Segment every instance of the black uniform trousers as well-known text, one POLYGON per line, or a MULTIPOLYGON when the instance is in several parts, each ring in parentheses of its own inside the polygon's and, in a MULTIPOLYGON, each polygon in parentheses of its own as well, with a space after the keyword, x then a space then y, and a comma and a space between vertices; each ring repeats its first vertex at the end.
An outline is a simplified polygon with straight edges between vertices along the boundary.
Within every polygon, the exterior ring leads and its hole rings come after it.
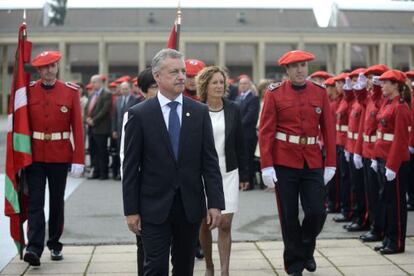
MULTIPOLYGON (((339 212, 340 210, 340 203, 341 199, 340 194, 340 168, 338 167, 333 178, 327 183, 328 196, 327 197, 327 208, 332 212, 339 212)), ((337 155, 337 164, 340 164, 339 157, 339 148, 338 145, 336 149, 337 155)))
POLYGON ((383 242, 386 247, 403 253, 405 249, 405 241, 407 226, 407 217, 406 194, 406 183, 403 181, 408 179, 409 169, 409 162, 404 162, 402 163, 395 179, 391 181, 387 181, 385 174, 386 171, 385 166, 386 161, 378 158, 378 179, 384 187, 384 191, 380 198, 381 203, 385 205, 385 234, 383 242))
POLYGON ((367 206, 370 229, 371 233, 381 236, 383 236, 384 231, 385 217, 385 207, 379 200, 380 196, 384 191, 384 187, 378 180, 378 176, 376 172, 371 168, 371 160, 367 158, 363 158, 363 168, 365 189, 367 198, 367 206))
POLYGON ((340 186, 341 206, 341 213, 346 217, 350 219, 352 216, 352 207, 353 201, 351 193, 351 188, 349 170, 349 166, 348 162, 345 157, 344 148, 343 146, 338 146, 337 153, 338 151, 338 166, 340 177, 340 183, 339 188, 340 186))
POLYGON ((368 226, 368 214, 366 206, 366 202, 367 200, 365 192, 364 180, 363 169, 357 169, 354 164, 353 159, 354 154, 350 153, 350 161, 348 162, 350 175, 351 188, 352 198, 353 198, 352 203, 352 221, 362 226, 368 226))
POLYGON ((144 276, 168 276, 169 271, 168 267, 170 248, 171 247, 172 276, 189 276, 193 275, 194 263, 197 243, 201 221, 194 223, 188 222, 186 217, 179 190, 177 190, 169 215, 165 222, 158 224, 153 224, 146 221, 145 218, 142 218, 142 227, 141 236, 144 249, 144 276))
POLYGON ((46 180, 48 181, 49 193, 49 216, 48 227, 49 237, 47 243, 49 249, 62 250, 62 245, 59 241, 63 231, 64 219, 64 197, 68 167, 68 163, 39 163, 35 162, 27 168, 28 190, 29 194, 28 209, 28 241, 27 250, 34 252, 41 257, 44 248, 45 234, 45 217, 44 210, 45 200, 46 180))
POLYGON ((310 169, 306 167, 302 169, 297 169, 281 166, 275 166, 276 173, 278 180, 276 184, 276 194, 279 216, 284 244, 284 265, 287 273, 299 272, 303 271, 305 262, 310 259, 312 259, 316 243, 316 238, 322 229, 326 218, 326 213, 324 201, 326 196, 326 188, 323 181, 323 169, 310 169), (299 198, 304 212, 304 218, 301 224, 299 221, 298 199, 299 198))
POLYGON ((94 150, 94 155, 91 157, 95 160, 93 161, 94 167, 94 176, 98 176, 103 178, 107 178, 108 176, 108 167, 109 163, 108 148, 107 143, 108 145, 108 138, 109 136, 105 134, 91 134, 91 146, 92 146, 94 150))
POLYGON ((248 188, 253 189, 256 182, 255 173, 256 173, 255 164, 254 159, 255 161, 255 152, 257 144, 258 139, 257 136, 252 136, 254 137, 245 138, 245 150, 247 158, 248 166, 248 170, 249 174, 248 175, 248 179, 250 187, 248 188))
POLYGON ((411 154, 410 157, 410 163, 409 161, 410 171, 409 180, 410 180, 407 184, 407 191, 408 199, 407 203, 413 206, 414 206, 414 154, 411 154))
POLYGON ((142 241, 142 239, 140 235, 136 235, 137 254, 137 260, 138 276, 143 276, 144 274, 143 266, 144 264, 144 251, 142 241))

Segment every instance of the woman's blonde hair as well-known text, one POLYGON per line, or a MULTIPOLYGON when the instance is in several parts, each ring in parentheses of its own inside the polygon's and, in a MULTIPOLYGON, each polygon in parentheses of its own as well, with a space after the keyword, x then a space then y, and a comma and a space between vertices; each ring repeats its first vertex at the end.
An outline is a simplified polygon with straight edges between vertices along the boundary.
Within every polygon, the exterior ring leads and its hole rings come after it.
POLYGON ((217 66, 208 66, 210 67, 206 67, 199 72, 196 77, 195 80, 196 81, 197 93, 199 96, 200 101, 204 103, 207 101, 207 93, 208 85, 210 82, 212 78, 215 73, 221 73, 224 79, 224 88, 225 94, 228 88, 227 81, 228 78, 226 72, 221 68, 217 66))

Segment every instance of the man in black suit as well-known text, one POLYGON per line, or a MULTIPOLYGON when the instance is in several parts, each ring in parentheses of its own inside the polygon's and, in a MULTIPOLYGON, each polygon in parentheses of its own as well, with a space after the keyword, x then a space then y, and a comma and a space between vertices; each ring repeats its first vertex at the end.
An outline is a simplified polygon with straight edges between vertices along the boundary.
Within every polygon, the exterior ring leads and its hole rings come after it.
POLYGON ((116 142, 116 154, 113 158, 112 162, 113 178, 116 180, 121 180, 119 171, 120 165, 119 157, 120 147, 120 138, 122 134, 122 125, 124 113, 131 107, 136 104, 140 102, 140 101, 136 96, 131 93, 131 82, 122 82, 120 85, 120 89, 121 95, 117 99, 113 110, 112 119, 112 137, 116 142))
POLYGON ((159 88, 157 96, 132 107, 129 112, 125 130, 123 172, 123 190, 124 212, 129 229, 136 234, 141 233, 145 254, 144 275, 168 275, 169 252, 171 248, 173 275, 193 275, 195 251, 201 219, 206 216, 211 229, 215 228, 220 223, 220 212, 225 208, 221 176, 219 169, 217 153, 215 149, 211 123, 207 106, 201 104, 182 96, 186 74, 183 55, 172 49, 163 49, 152 60, 152 71, 159 88))
POLYGON ((249 170, 249 176, 248 180, 249 184, 249 187, 245 187, 244 190, 250 190, 254 188, 255 176, 254 155, 257 143, 257 132, 256 127, 259 114, 260 105, 258 96, 252 91, 252 82, 247 76, 243 75, 239 81, 239 95, 236 99, 236 101, 240 106, 240 110, 242 117, 242 121, 243 131, 249 170))
POLYGON ((95 75, 91 77, 91 82, 94 91, 89 98, 85 108, 86 120, 88 127, 89 145, 91 156, 94 165, 92 178, 98 178, 102 180, 108 179, 108 164, 109 160, 107 146, 109 136, 111 129, 111 117, 112 97, 109 91, 104 88, 102 79, 100 75, 95 75))

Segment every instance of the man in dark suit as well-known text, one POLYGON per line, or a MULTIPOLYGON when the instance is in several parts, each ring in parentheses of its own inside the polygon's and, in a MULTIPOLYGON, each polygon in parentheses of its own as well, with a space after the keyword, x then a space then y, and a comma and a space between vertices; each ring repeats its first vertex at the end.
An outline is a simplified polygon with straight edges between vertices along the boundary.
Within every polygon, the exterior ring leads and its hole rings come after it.
POLYGON ((98 178, 102 180, 108 179, 108 157, 107 144, 111 129, 111 116, 112 96, 103 86, 103 82, 100 75, 95 75, 91 77, 91 83, 94 91, 89 98, 87 103, 85 112, 86 116, 86 122, 88 126, 89 144, 90 151, 94 166, 92 178, 98 178))
POLYGON ((159 88, 158 95, 129 109, 128 120, 125 126, 123 173, 123 190, 124 212, 129 229, 136 234, 141 233, 145 254, 144 275, 168 275, 169 252, 171 248, 173 275, 193 275, 195 251, 201 219, 207 215, 207 221, 212 230, 220 223, 220 212, 225 208, 221 176, 218 164, 218 157, 215 149, 211 123, 207 106, 201 104, 182 96, 186 74, 183 55, 172 49, 163 49, 152 60, 152 71, 159 88))
POLYGON ((119 171, 120 165, 119 157, 120 147, 120 138, 122 134, 122 126, 124 113, 131 107, 136 104, 140 102, 140 100, 136 96, 131 93, 131 82, 122 82, 120 85, 120 89, 121 95, 117 99, 113 110, 112 119, 112 137, 116 142, 116 154, 113 158, 112 162, 113 178, 116 180, 121 180, 119 171))
POLYGON ((257 132, 256 127, 259 114, 260 105, 258 96, 252 91, 252 83, 250 79, 244 74, 239 81, 239 95, 236 99, 236 102, 240 105, 240 109, 242 117, 242 122, 244 138, 246 150, 246 155, 248 163, 249 171, 249 176, 248 181, 250 186, 242 189, 246 190, 250 190, 254 188, 255 178, 254 159, 255 155, 254 155, 257 143, 257 132))

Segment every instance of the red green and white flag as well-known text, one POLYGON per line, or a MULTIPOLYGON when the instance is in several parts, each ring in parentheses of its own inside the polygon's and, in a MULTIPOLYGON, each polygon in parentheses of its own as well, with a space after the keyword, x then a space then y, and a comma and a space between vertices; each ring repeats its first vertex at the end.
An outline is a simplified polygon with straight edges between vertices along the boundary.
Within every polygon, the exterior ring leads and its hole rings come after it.
POLYGON ((15 63, 13 73, 13 82, 9 102, 7 132, 6 168, 5 187, 5 215, 10 218, 10 233, 20 253, 20 255, 25 245, 24 234, 22 225, 27 218, 27 191, 24 191, 24 178, 22 175, 22 170, 32 163, 31 136, 27 105, 27 89, 30 79, 30 75, 24 71, 24 64, 30 62, 31 48, 31 42, 27 41, 26 25, 22 24, 19 29, 18 40, 18 44, 15 57, 15 63))

